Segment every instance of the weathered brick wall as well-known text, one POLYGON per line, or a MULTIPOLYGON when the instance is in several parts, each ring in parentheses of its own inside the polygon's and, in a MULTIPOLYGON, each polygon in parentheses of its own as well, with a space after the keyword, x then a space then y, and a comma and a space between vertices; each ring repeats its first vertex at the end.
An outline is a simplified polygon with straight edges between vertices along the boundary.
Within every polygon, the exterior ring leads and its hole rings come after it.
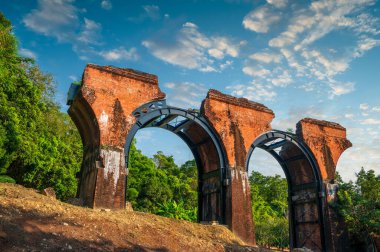
POLYGON ((231 183, 227 189, 226 210, 226 220, 232 231, 248 243, 255 244, 255 240, 252 216, 250 193, 250 189, 248 180, 248 176, 245 165, 248 150, 255 139, 264 132, 271 130, 270 124, 274 117, 274 113, 269 109, 261 104, 249 101, 243 98, 237 98, 223 94, 215 90, 210 90, 202 106, 201 110, 204 115, 217 132, 224 146, 228 161, 231 183))
POLYGON ((85 69, 82 80, 82 86, 80 92, 69 109, 69 113, 78 127, 84 141, 84 157, 80 190, 80 195, 89 206, 94 207, 117 208, 124 208, 125 169, 124 164, 124 145, 126 137, 135 120, 132 111, 147 102, 157 99, 163 99, 166 95, 159 89, 157 76, 128 69, 109 67, 102 67, 90 64, 85 69), (88 134, 89 129, 88 125, 94 125, 92 134, 88 134), (98 137, 96 141, 90 137, 98 137))
POLYGON ((346 129, 340 125, 336 123, 308 118, 306 118, 297 123, 297 134, 308 146, 316 158, 321 174, 323 180, 333 183, 335 176, 336 166, 339 158, 346 149, 352 146, 351 142, 346 137, 346 129))

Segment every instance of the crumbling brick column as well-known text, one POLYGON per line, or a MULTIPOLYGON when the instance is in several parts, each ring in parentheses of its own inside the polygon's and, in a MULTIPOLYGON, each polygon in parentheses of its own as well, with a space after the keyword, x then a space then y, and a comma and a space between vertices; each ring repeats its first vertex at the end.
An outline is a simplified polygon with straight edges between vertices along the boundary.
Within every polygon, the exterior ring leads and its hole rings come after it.
POLYGON ((227 176, 231 179, 227 189, 226 204, 226 221, 231 230, 246 242, 251 244, 255 244, 255 238, 251 204, 250 190, 247 171, 245 165, 248 150, 255 139, 264 132, 271 130, 270 124, 274 117, 274 112, 261 104, 249 101, 243 98, 237 98, 223 94, 215 90, 210 90, 202 105, 201 111, 217 132, 224 146, 226 153, 229 167, 227 176))
POLYGON ((84 148, 84 154, 81 172, 79 194, 85 204, 91 207, 116 208, 124 208, 125 173, 124 146, 126 137, 135 120, 132 111, 148 101, 165 98, 158 85, 157 76, 128 69, 109 67, 105 67, 89 64, 85 68, 80 89, 70 107, 68 112, 77 126, 81 134, 84 148))
POLYGON ((308 118, 305 118, 297 123, 297 134, 307 145, 311 150, 315 157, 320 169, 322 179, 327 182, 334 183, 336 167, 339 158, 345 150, 352 146, 351 142, 346 137, 346 129, 340 125, 336 123, 325 121, 308 118))
POLYGON ((337 163, 342 153, 347 149, 352 146, 351 142, 346 138, 346 129, 339 124, 331 122, 305 118, 297 123, 297 134, 310 149, 314 156, 318 164, 324 187, 326 193, 324 203, 324 209, 323 209, 326 219, 327 217, 325 230, 327 246, 332 251, 344 251, 344 249, 348 244, 343 221, 336 212, 330 205, 337 199, 337 185, 334 183, 337 163))

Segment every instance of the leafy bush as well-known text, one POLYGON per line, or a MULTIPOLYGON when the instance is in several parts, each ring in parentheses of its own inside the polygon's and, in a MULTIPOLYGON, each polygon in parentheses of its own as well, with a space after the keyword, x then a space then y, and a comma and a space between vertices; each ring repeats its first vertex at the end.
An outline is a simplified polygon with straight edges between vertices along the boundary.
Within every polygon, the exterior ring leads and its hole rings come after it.
POLYGON ((191 209, 186 209, 184 206, 184 202, 182 201, 178 203, 174 201, 170 200, 162 204, 159 204, 159 208, 156 212, 156 214, 167 217, 177 219, 185 220, 193 222, 197 221, 197 207, 195 207, 191 209))
POLYGON ((249 179, 251 190, 252 209, 255 226, 256 241, 259 246, 271 246, 283 248, 289 247, 289 231, 288 214, 287 195, 288 197, 287 188, 287 182, 285 178, 281 178, 279 175, 271 176, 265 176, 258 172, 253 171, 249 179))
POLYGON ((0 183, 16 183, 16 181, 12 178, 8 176, 4 175, 0 175, 0 183))
POLYGON ((359 173, 356 174, 356 179, 355 183, 351 181, 346 183, 339 179, 341 177, 337 174, 339 186, 338 193, 338 202, 332 207, 335 207, 343 217, 348 228, 352 243, 357 244, 364 243, 368 235, 375 234, 380 234, 380 175, 376 175, 373 170, 366 171, 362 168, 359 173))
POLYGON ((289 228, 289 224, 287 219, 282 217, 271 217, 273 218, 260 219, 255 222, 255 232, 256 238, 258 245, 263 246, 272 246, 276 247, 283 248, 289 247, 289 234, 288 230, 289 228))

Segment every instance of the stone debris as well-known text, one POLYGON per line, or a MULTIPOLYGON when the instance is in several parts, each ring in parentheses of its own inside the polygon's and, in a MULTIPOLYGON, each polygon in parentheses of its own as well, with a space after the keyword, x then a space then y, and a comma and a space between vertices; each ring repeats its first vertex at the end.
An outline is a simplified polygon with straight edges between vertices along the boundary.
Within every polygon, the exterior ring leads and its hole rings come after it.
POLYGON ((41 191, 41 195, 42 194, 49 197, 56 198, 56 194, 54 189, 51 187, 49 187, 44 189, 41 191))

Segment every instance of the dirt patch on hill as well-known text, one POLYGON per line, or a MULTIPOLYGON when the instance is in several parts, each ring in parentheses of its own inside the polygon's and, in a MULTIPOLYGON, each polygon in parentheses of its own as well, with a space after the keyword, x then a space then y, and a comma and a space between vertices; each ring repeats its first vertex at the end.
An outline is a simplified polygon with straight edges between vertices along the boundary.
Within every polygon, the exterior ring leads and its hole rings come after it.
POLYGON ((210 226, 187 222, 139 212, 133 212, 124 210, 105 212, 71 205, 43 195, 32 189, 28 189, 18 185, 0 183, 0 251, 64 251, 68 250, 79 251, 167 251, 257 251, 259 249, 247 246, 224 226, 210 226))

